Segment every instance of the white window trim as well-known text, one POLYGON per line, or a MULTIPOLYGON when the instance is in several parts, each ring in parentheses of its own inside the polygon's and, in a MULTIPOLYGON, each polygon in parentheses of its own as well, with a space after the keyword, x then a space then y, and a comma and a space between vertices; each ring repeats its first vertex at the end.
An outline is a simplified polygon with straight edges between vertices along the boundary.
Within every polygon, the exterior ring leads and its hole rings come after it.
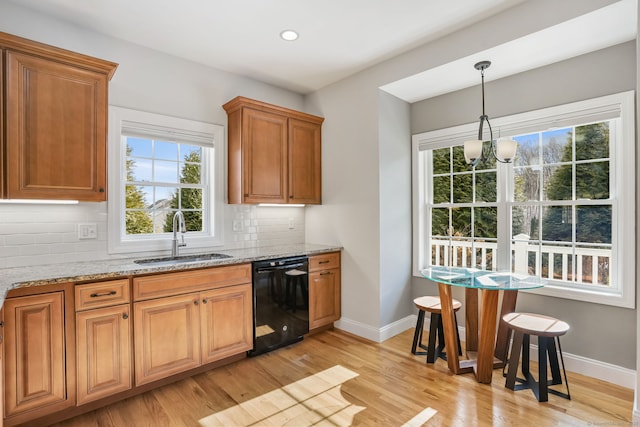
POLYGON ((197 235, 187 233, 185 240, 187 244, 186 249, 220 246, 224 244, 223 228, 224 222, 224 189, 225 161, 224 126, 113 106, 109 106, 109 150, 108 154, 109 170, 108 226, 110 230, 108 234, 108 252, 112 254, 171 250, 171 237, 164 235, 141 236, 135 239, 127 238, 121 219, 121 212, 123 211, 125 194, 121 189, 121 183, 126 180, 126 171, 123 166, 126 150, 121 141, 121 130, 124 122, 134 122, 177 129, 211 135, 215 152, 212 163, 205 173, 209 173, 210 205, 208 212, 209 223, 204 227, 207 231, 197 235))
MULTIPOLYGON (((621 120, 620 137, 611 146, 611 170, 615 171, 612 177, 616 191, 617 207, 612 235, 614 256, 617 261, 614 277, 619 281, 618 293, 600 292, 589 289, 575 289, 555 285, 550 281, 548 285, 542 288, 524 292, 628 308, 635 308, 635 288, 636 280, 635 263, 636 210, 635 177, 635 98, 634 91, 625 92, 504 117, 492 119, 493 128, 503 136, 510 136, 548 127, 559 127, 578 120, 603 120, 619 114, 621 120)), ((425 213, 425 184, 421 172, 425 166, 421 150, 441 148, 459 144, 466 139, 473 139, 477 132, 477 122, 463 125, 412 135, 412 167, 413 257, 413 276, 422 277, 421 270, 426 267, 427 260, 424 242, 429 225, 425 213)))

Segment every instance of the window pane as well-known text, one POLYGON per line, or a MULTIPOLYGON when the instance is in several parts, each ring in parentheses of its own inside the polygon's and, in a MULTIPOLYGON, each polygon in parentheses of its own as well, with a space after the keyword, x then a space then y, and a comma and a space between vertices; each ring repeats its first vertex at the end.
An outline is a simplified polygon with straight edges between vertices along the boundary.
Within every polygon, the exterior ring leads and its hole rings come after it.
POLYGON ((433 150, 433 174, 446 174, 450 173, 450 148, 444 148, 440 149, 433 150))
POLYGON ((181 163, 180 166, 181 174, 180 181, 181 183, 196 184, 201 184, 201 168, 199 163, 181 163))
POLYGON ((526 238, 517 236, 523 235, 527 236, 526 240, 531 239, 539 239, 540 215, 540 206, 514 206, 512 209, 512 239, 524 239, 526 238))
POLYGON ((448 236, 449 220, 449 208, 432 208, 431 213, 432 223, 431 236, 438 237, 443 237, 448 236))
POLYGON ((495 202, 497 199, 497 179, 495 170, 490 172, 481 172, 476 173, 476 201, 495 202))
POLYGON ((182 188, 181 191, 181 209, 193 209, 202 210, 202 190, 199 188, 182 188))
POLYGON ((433 203, 446 203, 450 202, 450 183, 451 177, 448 175, 444 176, 437 176, 433 177, 433 203))
POLYGON ((132 234, 149 234, 153 232, 153 223, 151 215, 149 211, 143 210, 136 210, 132 211, 125 211, 125 229, 127 235, 132 234))
POLYGON ((473 195, 472 176, 471 172, 467 174, 453 175, 453 203, 469 203, 473 201, 472 197, 473 195))
POLYGON ((127 145, 126 152, 128 156, 151 158, 152 156, 152 142, 150 139, 146 139, 134 137, 126 137, 127 145))
POLYGON ((154 161, 154 182, 174 183, 178 182, 178 162, 160 161, 154 161))
POLYGON ((126 162, 127 174, 127 181, 152 181, 152 161, 144 159, 137 159, 127 158, 126 162))
POLYGON ((471 208, 452 208, 452 217, 453 235, 460 237, 471 237, 471 208))
POLYGON ((611 259, 612 252, 610 247, 606 246, 598 247, 577 245, 576 249, 577 269, 578 267, 577 281, 581 283, 609 286, 611 285, 610 279, 611 259))
POLYGON ((203 147, 181 144, 179 148, 180 150, 180 160, 190 162, 200 162, 202 157, 201 152, 203 147))
POLYGON ((477 238, 497 238, 497 207, 483 207, 481 208, 474 208, 474 236, 477 238))
POLYGON ((514 201, 538 201, 540 196, 540 177, 539 168, 524 167, 514 169, 514 201))
POLYGON ((539 165, 540 161, 539 156, 539 133, 524 135, 514 137, 518 145, 514 162, 515 166, 528 166, 539 165))
POLYGON ((542 145, 543 163, 547 164, 572 161, 572 128, 563 128, 542 133, 542 145))
POLYGON ((561 166, 545 166, 543 169, 543 178, 544 200, 572 200, 573 189, 572 188, 573 183, 572 176, 572 165, 563 165, 561 166))
POLYGON ((612 208, 609 204, 608 206, 577 206, 576 241, 584 243, 603 243, 612 244, 612 208))
POLYGON ((453 157, 453 172, 463 172, 470 171, 472 167, 468 166, 464 157, 464 150, 463 146, 456 146, 452 147, 453 157))
POLYGON ((603 122, 582 126, 576 127, 576 160, 604 159, 609 157, 609 122, 603 122))
POLYGON ((177 208, 178 204, 177 193, 178 189, 174 187, 168 187, 156 186, 156 202, 163 200, 171 200, 171 207, 177 208))
POLYGON ((175 142, 156 141, 154 145, 154 158, 159 159, 177 161, 178 159, 178 146, 175 142))
POLYGON ((126 209, 141 209, 150 206, 153 201, 153 189, 148 187, 131 185, 125 185, 125 205, 126 209))
POLYGON ((609 189, 609 161, 602 162, 584 163, 576 165, 576 199, 608 199, 610 194, 609 189))
POLYGON ((572 208, 569 206, 554 206, 543 208, 542 231, 542 240, 549 241, 572 241, 572 227, 573 223, 572 208))
POLYGON ((186 227, 188 232, 195 231, 202 231, 202 211, 185 211, 184 214, 186 227))

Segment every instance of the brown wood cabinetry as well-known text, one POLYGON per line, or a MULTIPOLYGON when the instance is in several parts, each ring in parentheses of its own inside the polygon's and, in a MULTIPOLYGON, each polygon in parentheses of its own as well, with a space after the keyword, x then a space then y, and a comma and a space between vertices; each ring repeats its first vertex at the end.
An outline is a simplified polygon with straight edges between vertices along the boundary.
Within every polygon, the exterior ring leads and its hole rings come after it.
POLYGON ((75 289, 76 317, 77 386, 77 404, 81 405, 132 388, 131 321, 130 316, 129 279, 122 279, 105 282, 76 285, 75 289))
POLYGON ((228 115, 228 200, 230 204, 247 203, 288 203, 321 204, 321 127, 323 118, 242 97, 236 97, 223 106, 228 115))
POLYGON ((134 331, 135 375, 136 385, 144 384, 176 374, 251 349, 253 344, 252 315, 251 264, 233 266, 134 278, 134 331))
POLYGON ((330 253, 319 255, 309 257, 309 329, 313 329, 331 324, 341 316, 341 279, 340 256, 339 251, 330 253))
POLYGON ((106 155, 108 82, 115 71, 116 64, 24 39, 0 32, 0 51, 5 59, 0 74, 4 76, 2 91, 5 97, 1 101, 2 116, 0 150, 6 157, 0 164, 4 169, 0 175, 0 196, 7 198, 36 199, 74 199, 84 201, 106 201, 107 161, 106 155))
POLYGON ((72 406, 75 402, 73 366, 67 371, 67 363, 73 363, 73 358, 67 358, 65 324, 65 297, 63 291, 36 295, 24 296, 6 299, 3 308, 4 361, 4 396, 6 424, 13 425, 72 406))

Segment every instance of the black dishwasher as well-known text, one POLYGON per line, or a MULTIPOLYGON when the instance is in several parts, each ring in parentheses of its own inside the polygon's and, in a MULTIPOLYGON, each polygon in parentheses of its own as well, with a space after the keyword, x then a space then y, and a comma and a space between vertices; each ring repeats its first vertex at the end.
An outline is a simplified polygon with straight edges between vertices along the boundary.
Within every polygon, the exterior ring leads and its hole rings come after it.
POLYGON ((252 262, 253 274, 254 349, 247 352, 249 356, 261 354, 302 340, 304 335, 309 332, 308 308, 308 260, 306 256, 300 256, 252 262))

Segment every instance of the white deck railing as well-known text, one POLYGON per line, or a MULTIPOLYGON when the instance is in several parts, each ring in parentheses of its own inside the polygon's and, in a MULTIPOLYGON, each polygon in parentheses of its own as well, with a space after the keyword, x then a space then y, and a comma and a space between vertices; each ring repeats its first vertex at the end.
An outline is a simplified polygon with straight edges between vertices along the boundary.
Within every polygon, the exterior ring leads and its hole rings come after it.
MULTIPOLYGON (((578 284, 591 284, 608 286, 610 283, 611 249, 592 248, 548 245, 541 245, 529 242, 529 236, 523 235, 517 235, 511 245, 513 271, 530 274, 539 275, 543 278, 567 281, 578 284)), ((497 250, 497 243, 493 242, 453 240, 432 239, 431 265, 438 265, 460 267, 472 267, 489 270, 495 270, 497 260, 495 255, 497 250)))

